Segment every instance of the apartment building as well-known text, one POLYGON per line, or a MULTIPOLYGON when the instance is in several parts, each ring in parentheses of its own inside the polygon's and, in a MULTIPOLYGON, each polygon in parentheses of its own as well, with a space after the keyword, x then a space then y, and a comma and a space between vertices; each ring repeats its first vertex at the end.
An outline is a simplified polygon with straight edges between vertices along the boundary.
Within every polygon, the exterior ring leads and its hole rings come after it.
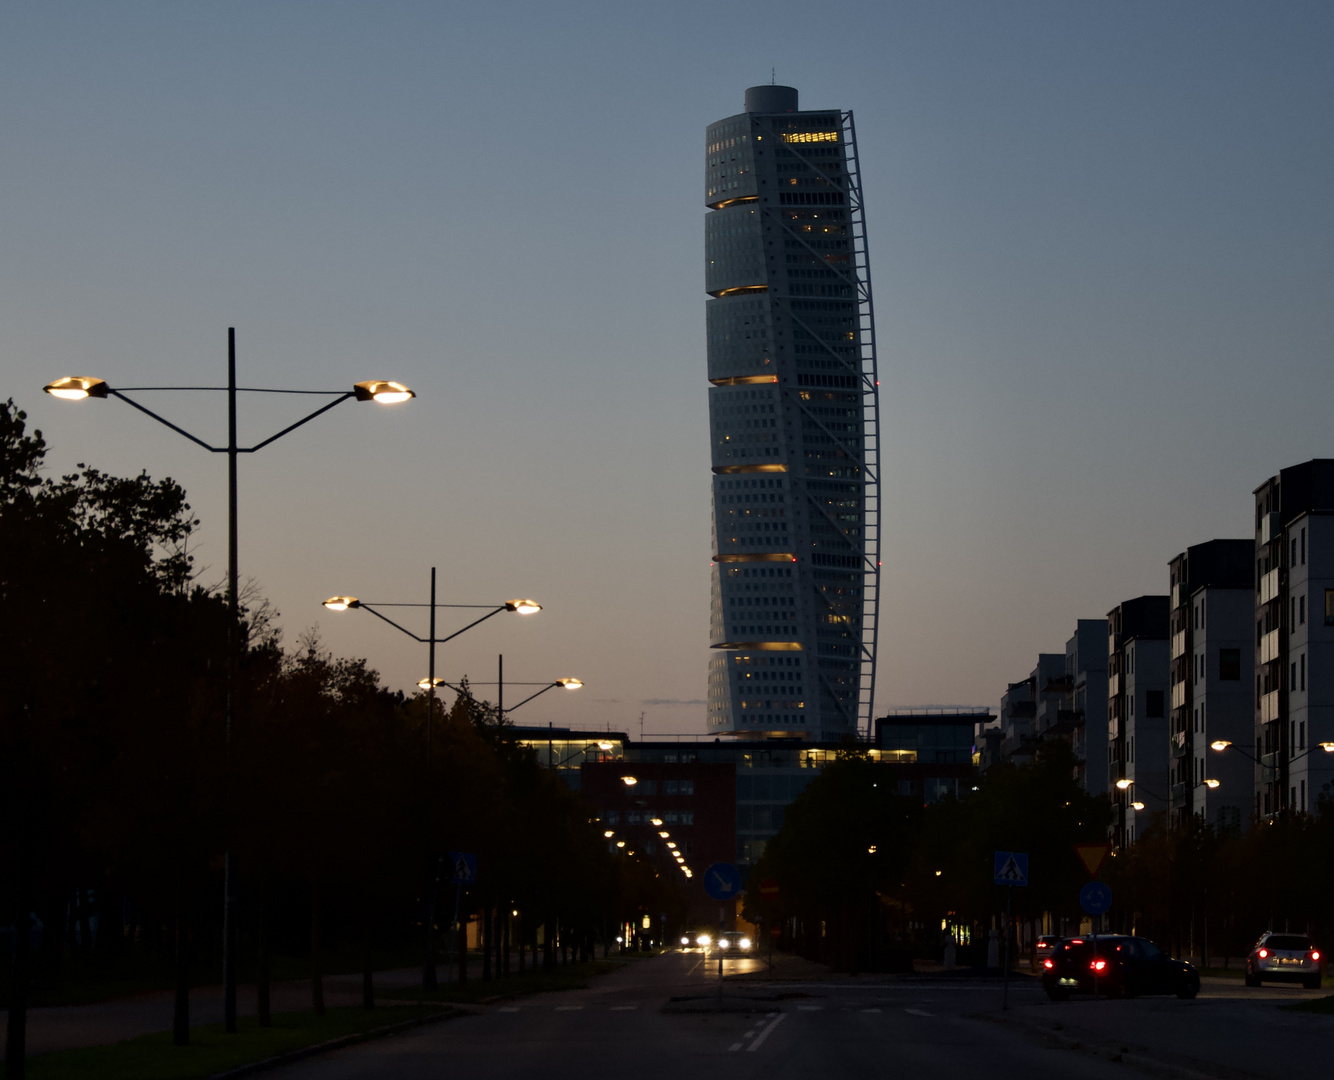
POLYGON ((1107 613, 1108 682, 1108 779, 1114 814, 1109 837, 1116 847, 1129 846, 1150 824, 1156 815, 1166 815, 1169 809, 1168 738, 1167 704, 1169 692, 1169 595, 1154 595, 1128 599, 1107 613))

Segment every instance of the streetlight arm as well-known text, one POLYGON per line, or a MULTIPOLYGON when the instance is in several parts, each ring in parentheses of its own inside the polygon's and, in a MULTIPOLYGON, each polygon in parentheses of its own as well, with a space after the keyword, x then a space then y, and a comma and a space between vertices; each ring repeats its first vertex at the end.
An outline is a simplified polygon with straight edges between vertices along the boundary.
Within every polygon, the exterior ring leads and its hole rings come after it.
POLYGON ((252 453, 266 446, 299 427, 318 417, 344 401, 354 397, 354 393, 349 391, 341 394, 340 396, 303 418, 283 429, 274 435, 251 447, 239 449, 243 453, 252 453))
POLYGON ((439 644, 447 642, 476 626, 497 614, 508 609, 505 605, 501 605, 480 618, 444 638, 436 638, 435 642, 439 644))
POLYGON ((374 608, 364 602, 359 602, 356 606, 362 610, 364 610, 379 618, 419 643, 429 643, 430 639, 419 636, 381 613, 374 608))
POLYGON ((553 682, 548 684, 533 694, 514 705, 509 707, 506 711, 512 711, 523 705, 551 689, 561 685, 559 682, 553 682))
POLYGON ((132 399, 125 394, 112 388, 108 387, 107 391, 108 395, 118 398, 210 452, 221 453, 228 451, 226 447, 216 447, 211 445, 132 399))

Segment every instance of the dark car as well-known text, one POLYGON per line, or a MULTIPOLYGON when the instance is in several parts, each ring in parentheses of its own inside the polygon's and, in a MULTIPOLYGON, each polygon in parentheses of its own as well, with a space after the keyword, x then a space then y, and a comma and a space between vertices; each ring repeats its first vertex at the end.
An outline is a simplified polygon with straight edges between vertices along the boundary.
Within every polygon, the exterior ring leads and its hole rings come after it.
POLYGON ((1073 993, 1098 993, 1113 997, 1127 997, 1145 994, 1174 994, 1183 999, 1195 998, 1200 988, 1199 974, 1191 964, 1168 956, 1152 942, 1144 938, 1125 935, 1100 935, 1095 942, 1093 938, 1073 938, 1059 941, 1043 961, 1042 983, 1049 997, 1055 1001, 1065 1000, 1073 993))
POLYGON ((1263 981, 1280 982, 1300 982, 1306 989, 1319 989, 1321 985, 1320 952, 1307 935, 1265 932, 1247 956, 1245 980, 1247 986, 1260 986, 1263 981))
POLYGON ((1037 938, 1034 947, 1033 970, 1041 970, 1043 960, 1051 956, 1054 948, 1061 939, 1055 935, 1044 935, 1037 938))

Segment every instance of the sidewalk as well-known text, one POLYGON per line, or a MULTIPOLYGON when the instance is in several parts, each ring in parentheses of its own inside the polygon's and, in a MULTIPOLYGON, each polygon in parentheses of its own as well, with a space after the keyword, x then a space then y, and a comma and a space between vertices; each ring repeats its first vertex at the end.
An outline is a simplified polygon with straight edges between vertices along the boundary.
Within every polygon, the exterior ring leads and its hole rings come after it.
MULTIPOLYGON (((172 1029, 173 991, 156 991, 88 1005, 35 1007, 27 1010, 27 1052, 32 1055, 105 1044, 172 1029)), ((358 974, 325 975, 323 982, 326 1007, 359 1007, 362 1002, 362 975, 358 974)), ((306 979, 271 983, 271 1009, 272 1013, 303 1011, 311 1008, 310 980, 306 979)), ((190 1026, 223 1022, 222 989, 221 985, 193 988, 190 995, 190 1026)), ((408 1002, 380 998, 383 991, 420 985, 420 967, 375 972, 374 981, 377 1004, 400 1005, 408 1002)), ((237 1010, 242 1024, 257 1017, 257 990, 255 984, 238 985, 237 1010)), ((470 978, 480 974, 480 960, 470 961, 470 978)), ((441 985, 445 985, 451 972, 442 964, 439 969, 441 985)))

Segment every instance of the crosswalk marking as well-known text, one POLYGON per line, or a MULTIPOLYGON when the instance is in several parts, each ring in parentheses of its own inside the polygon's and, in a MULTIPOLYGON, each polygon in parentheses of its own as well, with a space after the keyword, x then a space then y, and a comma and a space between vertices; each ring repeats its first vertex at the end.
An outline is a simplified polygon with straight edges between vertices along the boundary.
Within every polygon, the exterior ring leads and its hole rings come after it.
POLYGON ((932 1017, 934 1014, 923 1010, 911 1008, 906 1008, 904 1011, 909 1014, 922 1017, 932 1017))
POLYGON ((632 1011, 638 1008, 634 1005, 624 1005, 622 1006, 615 1006, 611 1007, 610 1011, 632 1011))
POLYGON ((814 1005, 801 1005, 797 1007, 799 1011, 821 1011, 824 1006, 814 1005))
POLYGON ((863 1008, 860 1012, 867 1013, 879 1013, 883 1010, 877 1007, 863 1008))
POLYGON ((567 1005, 563 1006, 557 1006, 555 1011, 579 1011, 583 1009, 584 1005, 567 1005))
POLYGON ((502 1007, 497 1011, 508 1013, 517 1013, 521 1010, 518 1007, 508 1006, 506 1007, 502 1007))
POLYGON ((738 1042, 739 1043, 735 1043, 729 1047, 729 1052, 733 1052, 737 1051, 741 1049, 742 1043, 738 1042))

